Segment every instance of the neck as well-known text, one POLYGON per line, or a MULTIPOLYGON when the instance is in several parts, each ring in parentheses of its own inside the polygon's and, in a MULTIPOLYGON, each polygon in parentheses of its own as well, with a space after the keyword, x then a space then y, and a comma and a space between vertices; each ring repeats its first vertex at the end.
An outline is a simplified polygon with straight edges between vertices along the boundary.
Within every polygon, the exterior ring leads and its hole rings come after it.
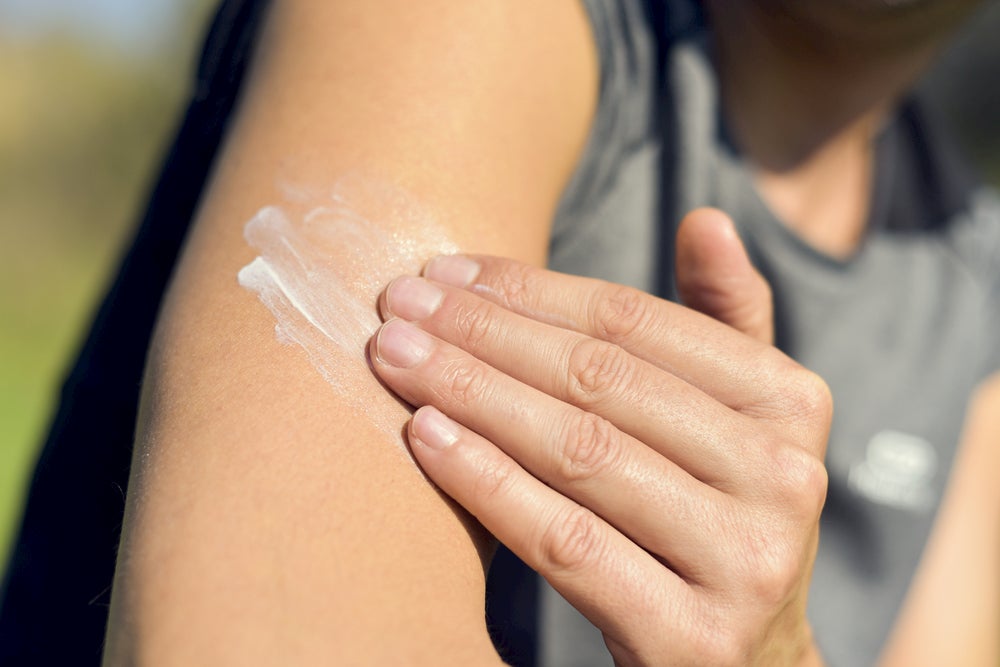
POLYGON ((896 16, 877 29, 871 28, 871 10, 845 9, 845 2, 805 0, 785 4, 778 0, 705 0, 711 21, 725 117, 731 134, 754 169, 761 194, 781 220, 822 251, 839 256, 850 254, 862 237, 867 219, 873 159, 872 142, 885 115, 908 89, 972 5, 953 0, 947 16, 928 17, 921 13, 896 16), (857 29, 852 22, 852 11, 857 15, 857 29), (841 10, 826 17, 832 6, 841 10), (962 4, 966 11, 953 11, 962 4))

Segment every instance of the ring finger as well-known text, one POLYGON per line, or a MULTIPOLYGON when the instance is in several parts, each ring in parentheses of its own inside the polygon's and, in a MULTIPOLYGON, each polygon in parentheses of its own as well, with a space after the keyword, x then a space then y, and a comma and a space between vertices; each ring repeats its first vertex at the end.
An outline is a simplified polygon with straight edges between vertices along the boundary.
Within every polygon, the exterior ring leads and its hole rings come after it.
POLYGON ((692 578, 699 578, 699 573, 714 564, 721 522, 713 520, 732 498, 698 481, 676 464, 622 432, 602 418, 569 405, 516 380, 463 351, 402 320, 394 319, 384 324, 373 339, 372 360, 376 372, 402 398, 415 406, 432 405, 497 445, 534 476, 606 519, 644 548, 660 556, 692 578))
POLYGON ((642 639, 667 633, 668 645, 683 645, 685 624, 663 622, 665 618, 684 618, 694 604, 692 591, 685 582, 600 518, 528 475, 517 463, 480 436, 449 419, 433 407, 424 407, 416 412, 407 431, 416 458, 441 489, 471 512, 481 523, 531 567, 540 573, 570 602, 617 643, 636 646, 643 645, 642 639))

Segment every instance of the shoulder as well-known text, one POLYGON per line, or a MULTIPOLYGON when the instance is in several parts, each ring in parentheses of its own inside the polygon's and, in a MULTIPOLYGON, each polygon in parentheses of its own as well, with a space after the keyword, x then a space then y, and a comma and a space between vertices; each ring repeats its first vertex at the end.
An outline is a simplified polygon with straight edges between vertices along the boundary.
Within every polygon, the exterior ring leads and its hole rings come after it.
MULTIPOLYGON (((455 509, 420 474, 399 438, 408 411, 373 378, 364 359, 365 343, 378 319, 374 303, 385 282, 450 247, 542 263, 555 204, 582 148, 596 96, 596 60, 584 13, 576 0, 529 3, 386 0, 284 1, 268 6, 227 133, 161 312, 147 366, 108 640, 110 655, 255 664, 287 661, 431 664, 493 662, 483 621, 483 569, 491 541, 471 518, 455 509)), ((204 81, 222 87, 233 52, 215 66, 203 65, 204 81)))

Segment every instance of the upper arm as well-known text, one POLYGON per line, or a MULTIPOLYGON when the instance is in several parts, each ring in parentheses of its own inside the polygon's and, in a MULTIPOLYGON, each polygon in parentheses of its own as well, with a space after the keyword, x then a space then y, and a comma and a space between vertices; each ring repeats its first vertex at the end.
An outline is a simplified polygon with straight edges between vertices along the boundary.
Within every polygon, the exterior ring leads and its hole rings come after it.
POLYGON ((370 374, 363 355, 379 288, 398 272, 416 270, 430 254, 452 247, 543 262, 554 208, 584 142, 596 94, 596 68, 584 13, 575 0, 546 2, 343 0, 323 3, 290 0, 274 3, 234 121, 168 294, 149 356, 109 633, 110 659, 155 657, 170 662, 355 662, 420 664, 491 659, 482 608, 486 536, 422 478, 399 437, 408 414, 370 374), (301 303, 273 302, 267 307, 236 281, 241 268, 270 252, 277 264, 306 252, 304 263, 288 268, 321 316, 301 319, 301 303), (267 224, 247 243, 243 225, 268 205, 279 207, 290 234, 267 224), (300 317, 275 336, 275 317, 300 317))
POLYGON ((960 449, 950 477, 948 489, 914 580, 880 664, 884 667, 949 664, 996 665, 1000 657, 1000 644, 996 631, 1000 621, 1000 486, 995 478, 1000 466, 1000 373, 995 373, 978 388, 969 406, 960 449))

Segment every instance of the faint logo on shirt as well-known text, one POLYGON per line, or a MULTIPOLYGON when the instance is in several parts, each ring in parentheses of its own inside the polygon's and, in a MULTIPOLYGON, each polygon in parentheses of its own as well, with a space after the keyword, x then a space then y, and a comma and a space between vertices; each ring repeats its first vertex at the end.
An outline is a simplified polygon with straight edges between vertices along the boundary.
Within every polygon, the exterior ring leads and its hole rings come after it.
POLYGON ((920 437, 893 430, 884 430, 873 436, 868 445, 865 460, 852 466, 848 479, 849 487, 858 494, 874 502, 892 507, 914 511, 926 511, 934 505, 936 495, 932 483, 938 468, 937 454, 932 444, 920 437))

